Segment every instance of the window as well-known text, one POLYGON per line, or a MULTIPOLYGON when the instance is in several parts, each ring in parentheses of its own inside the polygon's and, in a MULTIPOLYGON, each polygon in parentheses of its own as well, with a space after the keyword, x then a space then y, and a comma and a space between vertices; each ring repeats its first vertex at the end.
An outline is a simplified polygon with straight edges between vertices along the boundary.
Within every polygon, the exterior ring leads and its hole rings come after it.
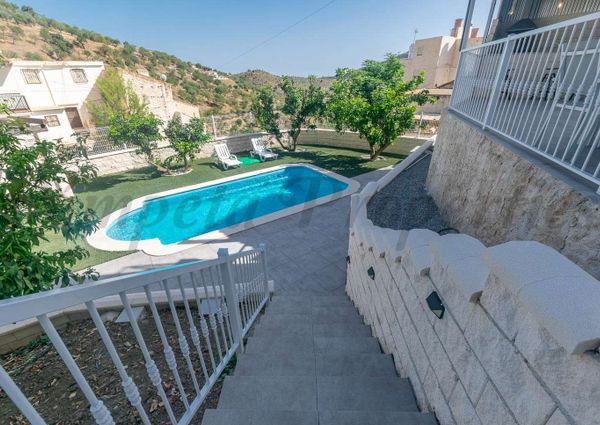
POLYGON ((75 83, 84 83, 88 82, 88 80, 85 72, 84 69, 72 69, 70 70, 72 78, 75 83))
POLYGON ((40 71, 36 69, 23 69, 22 72, 24 79, 27 84, 41 84, 40 73, 40 71))
POLYGON ((424 50, 424 48, 422 47, 418 47, 417 52, 417 56, 423 56, 424 50))
POLYGON ((60 126, 60 122, 58 116, 56 115, 46 115, 48 116, 44 116, 44 118, 48 127, 56 127, 60 126))

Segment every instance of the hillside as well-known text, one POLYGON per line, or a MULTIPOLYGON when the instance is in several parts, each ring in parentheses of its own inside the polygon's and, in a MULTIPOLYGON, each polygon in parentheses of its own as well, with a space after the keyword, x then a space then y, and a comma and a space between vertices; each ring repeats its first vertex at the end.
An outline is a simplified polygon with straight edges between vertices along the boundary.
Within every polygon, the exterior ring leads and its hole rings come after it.
MULTIPOLYGON (((280 81, 280 77, 269 73, 263 70, 256 69, 258 70, 250 70, 229 76, 240 85, 240 86, 255 90, 265 85, 276 87, 280 81)), ((329 88, 335 77, 319 77, 317 80, 317 84, 325 89, 329 88)), ((308 84, 308 78, 292 76, 294 83, 300 86, 304 86, 308 84)))
MULTIPOLYGON (((194 64, 164 52, 151 50, 114 39, 104 35, 60 22, 37 13, 27 6, 19 7, 4 0, 0 0, 0 59, 53 60, 100 60, 115 67, 141 73, 155 79, 160 79, 162 74, 166 77, 166 81, 173 85, 173 93, 181 100, 198 105, 203 112, 218 114, 248 111, 254 92, 263 85, 277 86, 280 77, 261 70, 254 70, 230 76, 226 73, 216 71, 201 64, 194 64)), ((306 78, 293 77, 300 85, 306 82, 306 78)), ((324 85, 329 79, 321 79, 324 85)))

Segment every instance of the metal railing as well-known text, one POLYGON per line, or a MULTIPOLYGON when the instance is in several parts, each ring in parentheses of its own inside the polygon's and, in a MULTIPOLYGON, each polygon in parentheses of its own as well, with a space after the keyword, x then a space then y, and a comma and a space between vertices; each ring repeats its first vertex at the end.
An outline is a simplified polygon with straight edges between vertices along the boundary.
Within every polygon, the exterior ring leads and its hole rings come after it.
POLYGON ((596 184, 600 184, 600 12, 463 50, 461 56, 450 105, 450 109, 478 123, 483 129, 487 129, 523 146, 596 184))
POLYGON ((79 130, 75 132, 76 135, 86 137, 86 143, 88 154, 91 157, 108 153, 124 151, 132 149, 133 147, 126 144, 116 144, 108 138, 108 127, 96 127, 87 129, 79 130))
POLYGON ((10 111, 15 112, 25 112, 30 110, 27 102, 24 96, 20 94, 16 93, 5 93, 0 95, 0 103, 6 105, 10 111))
MULTIPOLYGON (((50 318, 53 313, 78 305, 84 305, 121 381, 123 393, 143 424, 155 423, 151 409, 140 396, 140 385, 152 386, 171 424, 188 424, 234 354, 243 350, 243 339, 268 299, 269 295, 265 247, 262 245, 257 249, 229 255, 226 249, 220 249, 218 259, 190 263, 41 293, 0 302, 0 326, 35 318, 41 326, 66 367, 89 403, 89 409, 96 423, 106 425, 115 423, 110 410, 103 402, 101 392, 106 385, 94 390, 84 375, 86 368, 80 368, 50 318), (114 343, 97 309, 97 300, 118 299, 126 313, 137 345, 139 361, 144 361, 148 381, 134 382, 118 351, 123 348, 114 343), (159 354, 152 351, 149 347, 132 308, 131 296, 137 296, 135 302, 139 304, 139 298, 145 296, 145 303, 149 308, 163 351, 164 361, 156 359, 159 354), (162 380, 169 375, 174 380, 179 400, 174 401, 166 392, 162 380), (157 297, 166 298, 167 309, 159 312, 157 297), (169 345, 171 340, 178 341, 178 349, 169 345), (158 364, 166 364, 168 370, 159 370, 158 364), (176 325, 166 328, 166 320, 176 325), (180 315, 177 311, 176 300, 179 304, 180 315), (171 336, 168 329, 174 329, 171 336)), ((0 386, 26 418, 33 424, 46 423, 5 369, 0 365, 0 386)), ((49 391, 45 398, 58 400, 62 396, 49 391)), ((60 400, 65 415, 70 414, 64 398, 60 400)))

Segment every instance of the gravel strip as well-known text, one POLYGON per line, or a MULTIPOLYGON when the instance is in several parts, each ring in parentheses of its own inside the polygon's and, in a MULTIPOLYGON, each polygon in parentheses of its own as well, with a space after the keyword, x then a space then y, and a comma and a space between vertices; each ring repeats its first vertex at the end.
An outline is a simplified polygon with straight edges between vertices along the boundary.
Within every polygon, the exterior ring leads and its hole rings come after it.
POLYGON ((423 156, 406 170, 402 172, 382 190, 373 196, 367 206, 367 216, 378 227, 390 228, 398 230, 409 230, 415 228, 423 228, 438 232, 447 227, 439 214, 437 206, 427 192, 425 185, 431 157, 431 152, 425 152, 423 156))

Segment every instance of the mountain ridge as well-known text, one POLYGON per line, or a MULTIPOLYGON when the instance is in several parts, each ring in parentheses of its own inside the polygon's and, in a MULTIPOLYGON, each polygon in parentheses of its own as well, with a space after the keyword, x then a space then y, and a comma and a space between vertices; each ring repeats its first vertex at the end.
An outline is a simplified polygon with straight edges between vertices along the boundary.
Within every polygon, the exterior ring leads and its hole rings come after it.
MULTIPOLYGON (((250 70, 234 74, 219 71, 201 64, 183 60, 166 52, 148 49, 95 32, 64 23, 41 15, 28 6, 20 7, 4 0, 0 0, 0 61, 13 59, 34 60, 100 60, 109 66, 141 74, 157 80, 164 79, 172 85, 174 94, 178 99, 198 106, 203 113, 214 114, 248 112, 252 98, 258 89, 264 85, 277 87, 281 77, 260 69, 250 70)), ((328 87, 334 77, 322 77, 317 80, 322 87, 328 87)), ((308 78, 292 76, 293 81, 301 86, 307 84, 308 78)))

